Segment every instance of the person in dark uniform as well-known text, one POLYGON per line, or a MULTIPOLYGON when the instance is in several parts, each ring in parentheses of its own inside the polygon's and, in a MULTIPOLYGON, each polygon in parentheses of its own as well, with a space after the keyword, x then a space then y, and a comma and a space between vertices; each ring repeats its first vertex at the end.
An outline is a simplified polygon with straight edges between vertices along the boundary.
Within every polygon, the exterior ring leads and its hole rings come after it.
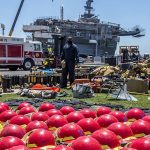
POLYGON ((61 85, 60 87, 62 88, 66 88, 67 86, 67 76, 69 72, 69 77, 70 85, 74 82, 75 78, 75 66, 79 61, 78 50, 77 46, 73 43, 72 37, 68 37, 67 40, 67 42, 64 47, 61 54, 61 61, 63 64, 62 70, 61 85))

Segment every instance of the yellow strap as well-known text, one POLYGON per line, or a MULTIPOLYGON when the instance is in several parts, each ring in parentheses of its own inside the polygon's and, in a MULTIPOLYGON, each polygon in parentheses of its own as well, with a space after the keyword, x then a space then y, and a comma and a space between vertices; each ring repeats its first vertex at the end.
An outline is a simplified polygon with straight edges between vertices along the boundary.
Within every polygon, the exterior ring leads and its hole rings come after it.
POLYGON ((143 133, 139 134, 135 134, 134 136, 137 138, 144 137, 146 135, 143 133))
POLYGON ((1 121, 0 123, 0 129, 4 128, 3 127, 3 123, 1 121))
POLYGON ((74 137, 70 136, 71 137, 67 137, 63 138, 63 141, 69 141, 74 140, 74 137))
MULTIPOLYGON (((105 150, 109 149, 111 148, 107 145, 102 145, 102 149, 105 150)), ((120 147, 114 147, 116 148, 112 148, 112 150, 120 150, 120 147)))
MULTIPOLYGON (((51 145, 47 145, 49 146, 40 147, 41 150, 48 150, 50 148, 55 148, 55 146, 51 145)), ((36 148, 39 147, 35 144, 27 144, 27 147, 30 148, 36 148)))
POLYGON ((121 148, 117 147, 112 150, 121 150, 119 149, 121 148))
POLYGON ((122 140, 124 141, 128 141, 133 139, 137 139, 136 138, 135 136, 131 136, 122 140))
POLYGON ((124 122, 125 125, 130 126, 132 123, 133 122, 124 122))
POLYGON ((26 124, 24 124, 22 125, 20 126, 25 129, 27 125, 26 124))
POLYGON ((89 135, 93 134, 89 131, 85 132, 85 135, 89 135))
POLYGON ((132 122, 136 121, 136 119, 129 119, 128 122, 132 122))
POLYGON ((55 127, 50 127, 49 129, 50 131, 54 131, 58 129, 55 127))
POLYGON ((27 144, 27 147, 30 148, 36 148, 38 146, 35 144, 27 144))
POLYGON ((74 140, 74 137, 70 136, 68 137, 60 138, 56 139, 60 141, 60 142, 64 142, 74 140))
POLYGON ((105 149, 103 150, 108 149, 111 148, 107 145, 102 145, 102 149, 105 149))
POLYGON ((55 146, 44 146, 46 147, 42 147, 39 149, 43 150, 47 150, 55 148, 55 146))

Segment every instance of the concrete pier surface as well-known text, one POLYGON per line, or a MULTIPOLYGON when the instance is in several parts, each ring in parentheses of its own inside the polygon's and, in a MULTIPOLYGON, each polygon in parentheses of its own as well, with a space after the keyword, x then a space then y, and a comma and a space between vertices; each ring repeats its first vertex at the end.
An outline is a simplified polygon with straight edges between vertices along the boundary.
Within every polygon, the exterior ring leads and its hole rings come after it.
POLYGON ((13 75, 11 76, 15 75, 13 76, 18 75, 27 75, 31 72, 29 71, 25 71, 21 69, 19 69, 16 71, 11 71, 8 69, 0 69, 0 75, 9 75, 9 76, 13 75))

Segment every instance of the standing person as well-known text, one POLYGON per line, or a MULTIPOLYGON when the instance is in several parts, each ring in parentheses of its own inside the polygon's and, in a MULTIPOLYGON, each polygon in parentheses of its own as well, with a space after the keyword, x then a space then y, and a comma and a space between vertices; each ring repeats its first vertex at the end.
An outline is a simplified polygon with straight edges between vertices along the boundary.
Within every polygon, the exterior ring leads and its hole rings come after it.
POLYGON ((78 51, 77 47, 73 42, 72 37, 68 37, 67 40, 67 42, 64 47, 61 54, 61 61, 63 64, 62 71, 61 84, 61 88, 66 88, 67 86, 67 76, 69 72, 69 77, 70 85, 74 82, 75 78, 75 64, 79 62, 78 51))

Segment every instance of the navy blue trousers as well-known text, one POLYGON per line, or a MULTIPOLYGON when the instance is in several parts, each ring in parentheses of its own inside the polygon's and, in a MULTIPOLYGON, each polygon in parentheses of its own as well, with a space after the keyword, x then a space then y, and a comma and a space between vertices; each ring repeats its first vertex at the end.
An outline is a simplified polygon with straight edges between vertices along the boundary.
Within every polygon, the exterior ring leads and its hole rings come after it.
POLYGON ((67 86, 67 77, 69 73, 69 77, 70 85, 74 82, 75 78, 75 62, 73 61, 66 61, 66 67, 62 69, 62 74, 61 81, 60 86, 61 84, 61 88, 66 88, 67 86))

